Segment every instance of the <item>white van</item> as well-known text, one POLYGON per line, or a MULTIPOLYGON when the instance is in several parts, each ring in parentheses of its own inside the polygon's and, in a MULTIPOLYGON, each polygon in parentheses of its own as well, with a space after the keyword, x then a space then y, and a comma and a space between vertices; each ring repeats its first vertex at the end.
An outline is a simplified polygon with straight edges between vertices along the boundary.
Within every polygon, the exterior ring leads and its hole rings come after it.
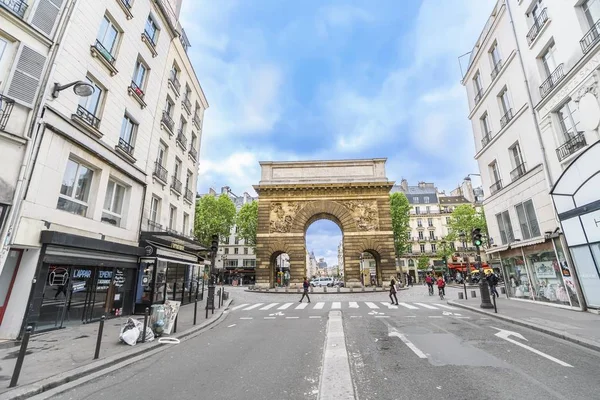
POLYGON ((333 287, 334 283, 334 278, 332 277, 318 277, 320 278, 316 278, 311 281, 311 286, 316 287, 321 287, 325 286, 329 287, 333 287))

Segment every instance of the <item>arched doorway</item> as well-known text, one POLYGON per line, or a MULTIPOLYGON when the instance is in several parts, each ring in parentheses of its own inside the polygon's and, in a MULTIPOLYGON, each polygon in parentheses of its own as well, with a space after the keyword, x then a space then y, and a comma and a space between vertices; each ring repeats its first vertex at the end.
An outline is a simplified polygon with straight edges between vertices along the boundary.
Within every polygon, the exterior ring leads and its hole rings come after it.
POLYGON ((368 287, 376 286, 379 287, 383 285, 383 278, 379 262, 379 254, 371 250, 368 250, 361 253, 360 258, 361 282, 363 286, 368 287))
POLYGON ((307 259, 305 276, 311 279, 319 277, 328 277, 333 278, 336 283, 339 281, 343 282, 343 248, 342 244, 343 236, 339 221, 336 221, 335 217, 319 215, 308 223, 305 235, 305 245, 307 253, 307 259))
POLYGON ((272 278, 273 286, 280 287, 288 287, 290 279, 290 259, 288 254, 283 252, 275 252, 271 257, 271 264, 272 278))

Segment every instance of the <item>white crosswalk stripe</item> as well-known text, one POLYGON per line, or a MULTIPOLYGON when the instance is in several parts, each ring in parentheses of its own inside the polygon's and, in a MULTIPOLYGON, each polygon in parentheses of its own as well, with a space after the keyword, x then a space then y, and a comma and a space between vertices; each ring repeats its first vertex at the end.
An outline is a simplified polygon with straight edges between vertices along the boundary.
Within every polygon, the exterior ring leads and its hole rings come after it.
POLYGON ((231 309, 232 311, 236 310, 240 308, 242 308, 249 305, 248 303, 245 303, 234 307, 231 309))
POLYGON ((357 302, 349 302, 349 308, 359 308, 359 306, 357 302))
POLYGON ((325 304, 324 302, 317 302, 314 307, 313 309, 323 309, 323 308, 325 304))
POLYGON ((249 307, 245 308, 244 307, 244 311, 246 311, 254 309, 259 307, 265 303, 258 303, 256 304, 255 304, 249 307))
POLYGON ((301 310, 307 307, 308 305, 308 303, 302 303, 300 304, 296 307, 294 308, 297 310, 301 310))
POLYGON ((446 305, 435 303, 433 303, 437 306, 448 309, 453 310, 457 310, 458 308, 452 306, 446 305))
POLYGON ((332 309, 341 309, 341 302, 333 302, 332 305, 332 309))
POLYGON ((408 304, 404 302, 399 302, 399 305, 409 309, 417 309, 419 308, 412 305, 408 304))
POLYGON ((268 310, 274 307, 280 303, 272 303, 270 304, 269 304, 259 309, 262 310, 268 310))
POLYGON ((388 302, 381 302, 381 304, 387 307, 389 308, 387 309, 398 309, 398 306, 392 304, 388 302))
POLYGON ((293 303, 286 303, 276 309, 280 310, 284 310, 290 307, 293 303))
POLYGON ((379 307, 375 304, 371 302, 365 302, 366 305, 371 309, 379 309, 379 307))
POLYGON ((416 304, 425 308, 436 310, 439 308, 436 307, 428 304, 422 303, 413 303, 416 304))

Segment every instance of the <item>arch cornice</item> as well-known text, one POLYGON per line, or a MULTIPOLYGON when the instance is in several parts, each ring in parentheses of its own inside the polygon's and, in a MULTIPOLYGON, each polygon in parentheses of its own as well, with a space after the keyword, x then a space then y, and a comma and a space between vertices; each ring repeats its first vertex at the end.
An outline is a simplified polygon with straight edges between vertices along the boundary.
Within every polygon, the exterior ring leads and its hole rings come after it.
POLYGON ((299 210, 292 223, 291 232, 300 233, 305 233, 309 225, 319 219, 329 219, 336 223, 342 231, 342 234, 346 232, 353 232, 357 231, 357 225, 350 212, 346 207, 336 201, 326 200, 309 201, 299 210))

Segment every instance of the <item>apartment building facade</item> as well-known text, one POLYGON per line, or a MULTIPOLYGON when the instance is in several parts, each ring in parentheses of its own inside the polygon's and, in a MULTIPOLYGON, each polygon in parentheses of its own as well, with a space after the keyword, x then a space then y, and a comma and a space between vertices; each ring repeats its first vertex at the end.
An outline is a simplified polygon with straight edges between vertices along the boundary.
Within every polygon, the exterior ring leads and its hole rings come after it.
MULTIPOLYGON (((154 161, 156 112, 163 108, 162 87, 183 36, 160 1, 140 0, 134 2, 119 0, 101 2, 42 0, 45 15, 63 17, 60 47, 53 48, 56 54, 51 63, 46 86, 40 89, 40 112, 31 131, 32 158, 26 161, 25 186, 9 240, 10 252, 19 251, 20 257, 10 268, 14 270, 4 318, 0 326, 0 337, 17 337, 25 325, 31 325, 38 331, 98 320, 102 315, 115 316, 133 312, 136 304, 148 300, 148 304, 165 299, 165 287, 156 284, 156 273, 147 279, 148 264, 140 264, 140 256, 158 256, 140 245, 140 235, 152 175, 147 172, 154 161)), ((192 254, 196 249, 187 248, 188 243, 175 242, 166 259, 178 252, 192 254)), ((37 64, 31 62, 32 55, 28 52, 23 75, 30 77, 37 64)), ((14 76, 24 67, 19 64, 26 51, 24 47, 18 53, 14 76)), ((43 26, 49 32, 56 32, 58 26, 43 26)))
POLYGON ((508 283, 508 297, 579 309, 584 307, 582 294, 550 192, 562 173, 590 141, 597 141, 597 132, 580 130, 581 113, 573 93, 578 91, 576 82, 567 83, 566 71, 584 81, 592 77, 576 67, 583 56, 585 40, 581 38, 589 28, 592 2, 502 0, 497 2, 491 15, 474 48, 462 84, 466 86, 478 162, 485 188, 489 188, 484 203, 489 232, 494 244, 487 254, 502 265, 508 283))

